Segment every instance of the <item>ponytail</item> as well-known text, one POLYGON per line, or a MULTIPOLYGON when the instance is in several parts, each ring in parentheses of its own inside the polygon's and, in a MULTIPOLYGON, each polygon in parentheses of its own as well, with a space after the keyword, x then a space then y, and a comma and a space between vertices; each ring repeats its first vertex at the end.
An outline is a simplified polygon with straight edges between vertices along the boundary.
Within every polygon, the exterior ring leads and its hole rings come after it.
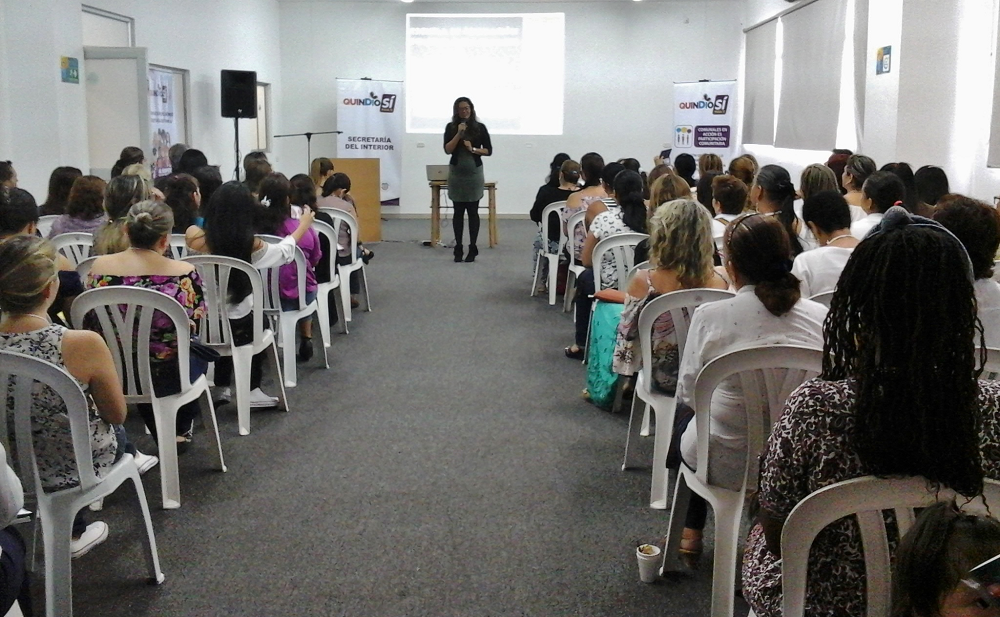
POLYGON ((625 225, 634 232, 641 233, 646 233, 647 227, 647 212, 643 196, 643 184, 640 175, 636 172, 629 170, 619 172, 614 178, 613 187, 615 198, 622 210, 622 220, 625 225))
POLYGON ((795 227, 796 215, 794 210, 795 188, 787 171, 783 167, 776 165, 765 165, 758 173, 755 182, 765 193, 769 201, 779 205, 776 216, 787 233, 793 258, 804 251, 796 232, 795 227))
POLYGON ((726 238, 728 255, 731 264, 747 284, 755 285, 754 294, 771 314, 779 317, 789 312, 800 299, 799 280, 792 274, 791 243, 787 232, 777 217, 757 214, 746 214, 734 220, 728 228, 726 238))

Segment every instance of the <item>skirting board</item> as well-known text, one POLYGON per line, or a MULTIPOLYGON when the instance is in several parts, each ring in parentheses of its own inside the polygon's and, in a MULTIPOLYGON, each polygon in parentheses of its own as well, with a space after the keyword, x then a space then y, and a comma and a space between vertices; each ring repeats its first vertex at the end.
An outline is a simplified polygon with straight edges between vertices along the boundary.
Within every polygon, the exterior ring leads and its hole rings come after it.
MULTIPOLYGON (((380 218, 387 220, 392 219, 421 219, 430 220, 430 213, 390 213, 383 211, 380 218)), ((526 213, 511 213, 507 214, 497 213, 497 220, 509 219, 516 220, 530 220, 530 215, 526 213)), ((480 208, 482 217, 485 217, 484 208, 480 208)))

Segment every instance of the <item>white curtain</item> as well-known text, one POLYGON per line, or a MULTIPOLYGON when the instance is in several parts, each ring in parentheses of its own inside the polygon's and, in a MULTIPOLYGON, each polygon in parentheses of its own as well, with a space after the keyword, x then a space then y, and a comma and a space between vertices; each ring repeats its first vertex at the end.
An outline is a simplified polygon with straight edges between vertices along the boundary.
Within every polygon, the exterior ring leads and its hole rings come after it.
POLYGON ((775 58, 777 19, 746 32, 746 43, 744 79, 745 89, 743 105, 743 143, 769 145, 774 144, 774 104, 775 58))
POLYGON ((823 150, 834 148, 836 140, 840 105, 841 71, 845 33, 846 0, 819 0, 782 17, 783 34, 782 71, 775 146, 794 149, 823 150))

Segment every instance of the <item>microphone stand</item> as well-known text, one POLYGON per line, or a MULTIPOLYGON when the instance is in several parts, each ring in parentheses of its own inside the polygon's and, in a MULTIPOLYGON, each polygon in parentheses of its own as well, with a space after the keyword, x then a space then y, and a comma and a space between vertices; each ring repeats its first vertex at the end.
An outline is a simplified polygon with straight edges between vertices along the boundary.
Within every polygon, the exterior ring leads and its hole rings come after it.
POLYGON ((304 136, 307 140, 307 170, 312 163, 311 150, 311 139, 313 135, 342 134, 342 131, 328 131, 324 132, 307 132, 296 134, 273 135, 274 138, 293 137, 299 137, 304 136))

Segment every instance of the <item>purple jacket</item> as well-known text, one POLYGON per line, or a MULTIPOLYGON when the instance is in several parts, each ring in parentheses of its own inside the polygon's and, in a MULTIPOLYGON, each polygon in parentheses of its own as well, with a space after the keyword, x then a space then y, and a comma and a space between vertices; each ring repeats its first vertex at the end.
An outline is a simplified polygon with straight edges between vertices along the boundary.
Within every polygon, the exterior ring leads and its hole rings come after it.
MULTIPOLYGON (((311 227, 298 243, 307 260, 306 277, 306 292, 314 292, 318 288, 314 270, 316 265, 321 259, 322 253, 317 234, 311 227)), ((298 299, 298 293, 296 265, 292 262, 281 267, 279 271, 279 280, 280 294, 282 298, 298 299)), ((289 235, 298 228, 299 221, 288 217, 280 227, 277 235, 284 237, 289 235)))
POLYGON ((86 220, 77 218, 64 214, 53 222, 48 238, 50 239, 60 234, 75 232, 95 233, 97 229, 107 221, 107 216, 103 214, 91 220, 86 220))

